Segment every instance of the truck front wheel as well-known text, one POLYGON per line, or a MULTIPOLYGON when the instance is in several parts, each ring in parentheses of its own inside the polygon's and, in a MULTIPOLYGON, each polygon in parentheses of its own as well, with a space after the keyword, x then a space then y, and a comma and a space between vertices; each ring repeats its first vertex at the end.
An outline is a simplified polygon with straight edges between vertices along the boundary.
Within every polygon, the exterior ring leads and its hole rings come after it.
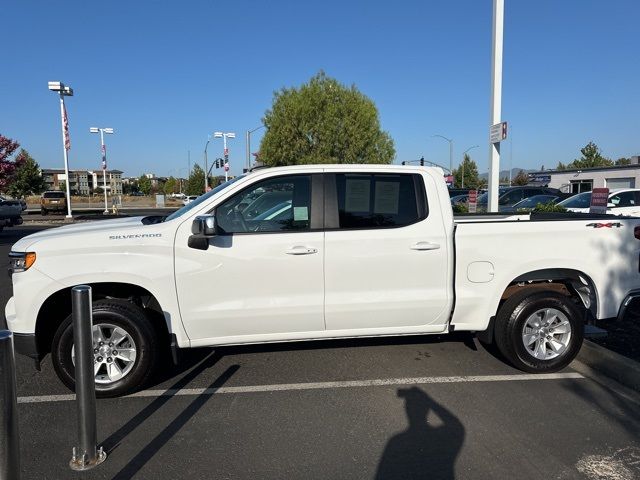
MULTIPOLYGON (((115 397, 130 393, 144 386, 152 374, 158 350, 158 341, 156 332, 143 310, 130 302, 114 299, 93 302, 93 351, 96 393, 97 397, 115 397)), ((59 327, 54 337, 52 345, 52 358, 54 369, 61 380, 70 390, 75 390, 75 354, 72 323, 72 319, 70 315, 59 327)))
POLYGON ((563 369, 574 359, 582 345, 584 330, 583 314, 571 298, 552 291, 530 291, 520 292, 507 299, 498 312, 495 324, 495 340, 499 350, 517 369, 533 373, 549 373, 563 369))

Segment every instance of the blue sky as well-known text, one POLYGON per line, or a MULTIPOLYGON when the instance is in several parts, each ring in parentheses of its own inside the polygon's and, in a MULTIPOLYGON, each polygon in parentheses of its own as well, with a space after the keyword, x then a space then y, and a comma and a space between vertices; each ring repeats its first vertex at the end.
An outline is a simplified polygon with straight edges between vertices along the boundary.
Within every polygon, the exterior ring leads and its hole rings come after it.
MULTIPOLYGON (((74 88, 76 95, 67 101, 72 141, 71 168, 99 168, 99 137, 88 132, 91 126, 115 128, 116 134, 108 137, 109 167, 122 169, 127 176, 150 172, 185 176, 189 149, 192 163, 201 163, 207 134, 216 130, 234 131, 239 137, 230 142, 232 173, 240 173, 245 158, 244 131, 259 126, 265 110, 270 107, 274 90, 303 83, 321 69, 345 84, 354 84, 378 105, 382 127, 394 138, 398 162, 421 157, 448 165, 448 143, 431 135, 440 134, 454 138, 456 162, 467 147, 481 145, 471 152, 481 171, 487 170, 491 45, 492 0, 340 1, 185 1, 37 2, 30 0, 6 0, 2 6, 3 22, 4 66, 0 86, 4 94, 0 114, 0 133, 19 141, 45 168, 63 167, 57 98, 47 90, 47 80, 61 80, 74 88)), ((636 0, 506 0, 502 119, 510 122, 511 140, 502 145, 502 166, 507 169, 512 153, 513 167, 537 168, 573 160, 588 141, 594 140, 608 157, 640 155, 640 36, 638 30, 640 3, 636 0)), ((217 139, 209 146, 209 159, 221 155, 222 143, 217 139)), ((262 130, 252 135, 252 150, 257 151, 262 130)))

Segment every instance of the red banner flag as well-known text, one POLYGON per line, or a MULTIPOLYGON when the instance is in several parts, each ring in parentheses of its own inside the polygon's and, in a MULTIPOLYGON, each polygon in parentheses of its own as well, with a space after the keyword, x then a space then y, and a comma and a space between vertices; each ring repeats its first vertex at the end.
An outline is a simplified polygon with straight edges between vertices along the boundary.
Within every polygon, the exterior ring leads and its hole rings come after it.
POLYGON ((63 104, 63 116, 64 138, 64 144, 66 151, 70 150, 70 145, 69 126, 66 108, 63 104))

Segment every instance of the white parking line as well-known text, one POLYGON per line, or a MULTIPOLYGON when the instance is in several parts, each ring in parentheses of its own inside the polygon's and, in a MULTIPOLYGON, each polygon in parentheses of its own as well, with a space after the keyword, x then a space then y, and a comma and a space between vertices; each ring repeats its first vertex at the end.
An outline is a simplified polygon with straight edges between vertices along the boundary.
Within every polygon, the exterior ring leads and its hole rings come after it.
MULTIPOLYGON (((351 388, 385 386, 452 383, 487 382, 576 379, 584 379, 583 375, 573 372, 568 373, 499 375, 469 376, 427 377, 398 378, 344 381, 305 383, 299 383, 208 388, 193 388, 158 390, 146 390, 135 393, 123 398, 161 397, 166 396, 187 396, 268 392, 345 388, 351 388)), ((75 400, 75 394, 65 394, 61 395, 51 395, 18 397, 18 403, 37 403, 71 401, 75 400)))

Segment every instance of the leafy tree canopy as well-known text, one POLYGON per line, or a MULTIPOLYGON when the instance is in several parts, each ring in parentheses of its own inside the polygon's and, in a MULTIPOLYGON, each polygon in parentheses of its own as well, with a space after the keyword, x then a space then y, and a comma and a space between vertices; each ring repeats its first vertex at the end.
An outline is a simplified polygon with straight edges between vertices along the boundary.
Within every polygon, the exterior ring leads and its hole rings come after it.
POLYGON ((193 168, 189 177, 187 181, 186 192, 184 192, 188 195, 201 195, 204 191, 204 170, 200 166, 196 164, 193 168))
POLYGON ((469 155, 465 153, 464 156, 463 161, 459 167, 453 171, 455 188, 463 188, 476 189, 480 187, 480 179, 478 173, 477 165, 475 161, 473 161, 469 155), (464 182, 462 181, 464 174, 464 182))
POLYGON ((35 194, 39 194, 46 189, 46 184, 41 174, 39 165, 30 155, 26 150, 21 149, 14 162, 15 168, 9 184, 6 191, 13 197, 19 198, 35 194))
POLYGON ((528 175, 524 170, 520 170, 514 179, 513 177, 512 184, 518 186, 523 186, 528 184, 529 180, 528 175))
POLYGON ((270 166, 306 164, 346 163, 391 163, 395 155, 394 142, 386 131, 381 130, 377 109, 373 101, 360 92, 354 85, 348 88, 321 71, 307 82, 298 88, 285 88, 275 93, 272 108, 265 113, 263 120, 266 130, 260 146, 260 160, 270 166))
POLYGON ((10 183, 16 167, 13 157, 14 152, 19 148, 19 144, 11 139, 0 134, 0 192, 5 192, 7 189, 10 183))
POLYGON ((152 188, 152 184, 150 179, 144 175, 142 175, 138 180, 138 188, 140 192, 141 192, 145 195, 149 195, 151 192, 152 188))

